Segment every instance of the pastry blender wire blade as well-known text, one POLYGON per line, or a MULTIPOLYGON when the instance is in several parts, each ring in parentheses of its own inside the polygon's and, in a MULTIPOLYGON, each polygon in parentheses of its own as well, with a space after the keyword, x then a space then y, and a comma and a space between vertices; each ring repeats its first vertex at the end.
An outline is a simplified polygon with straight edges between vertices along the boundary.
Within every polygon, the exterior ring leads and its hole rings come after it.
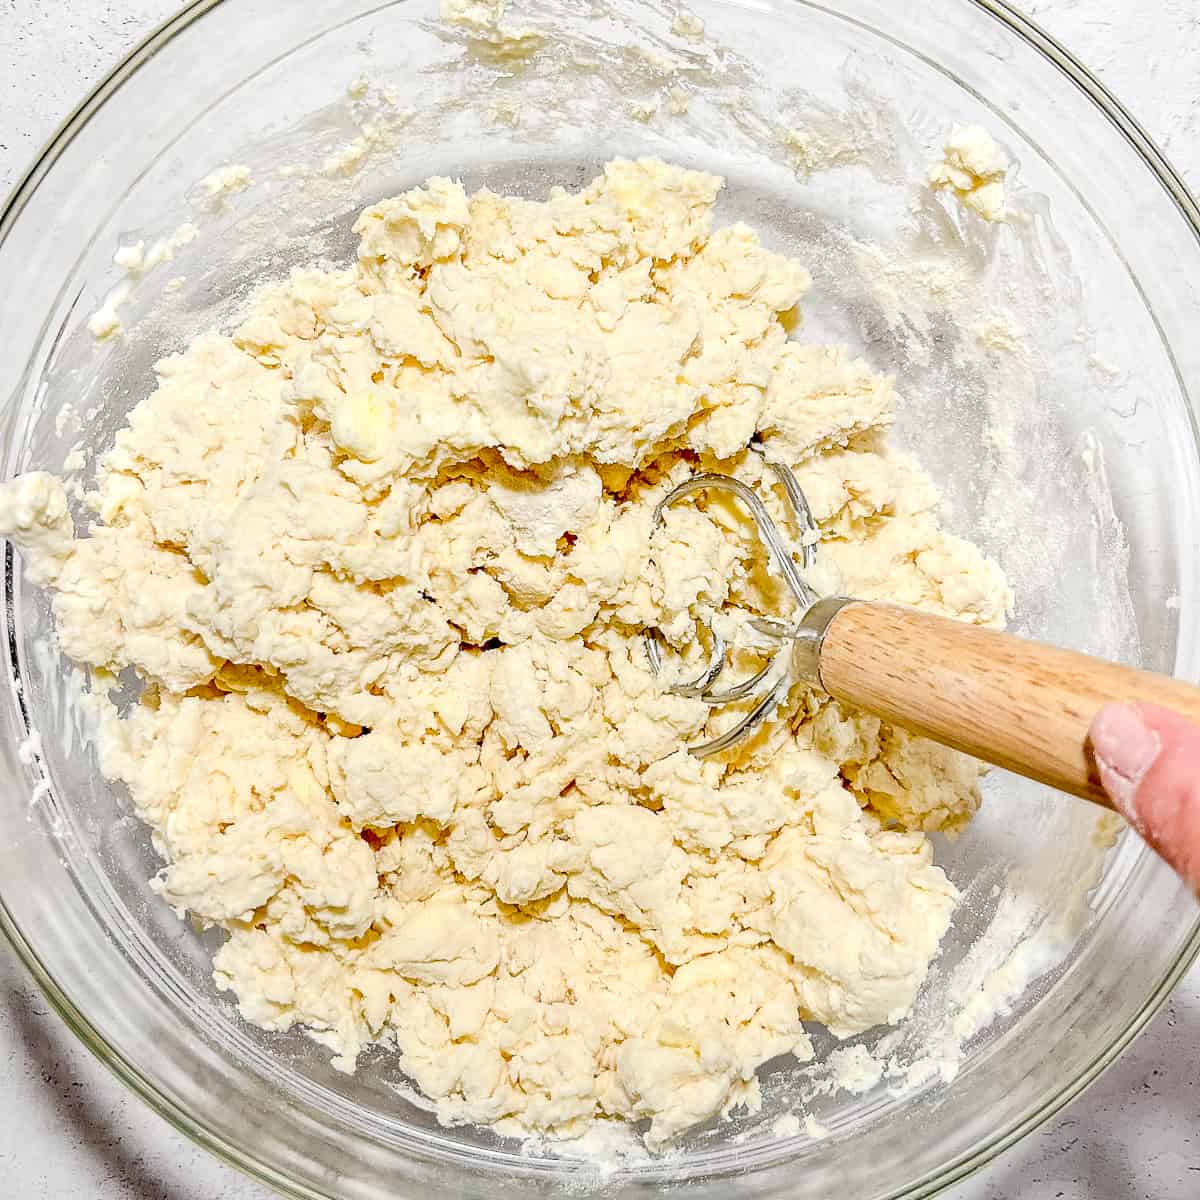
MULTIPOLYGON (((667 684, 665 690, 674 695, 700 699, 713 707, 748 699, 758 700, 738 723, 712 740, 688 748, 693 755, 704 758, 720 753, 746 738, 767 720, 786 695, 795 679, 786 662, 796 630, 786 622, 770 618, 755 618, 748 623, 774 646, 766 665, 751 677, 720 690, 715 686, 726 665, 729 647, 726 640, 706 616, 699 619, 710 646, 708 662, 694 679, 667 684)), ((653 513, 651 536, 664 526, 667 510, 686 497, 705 491, 719 491, 731 494, 748 510, 772 562, 784 580, 803 615, 819 602, 819 596, 802 577, 792 550, 754 489, 739 479, 718 473, 703 473, 685 480, 660 500, 653 513)), ((768 458, 756 441, 750 445, 781 484, 790 509, 802 534, 798 556, 802 570, 814 566, 817 528, 806 499, 791 469, 768 458)), ((646 652, 652 672, 661 678, 664 670, 663 638, 660 630, 652 627, 644 632, 646 652)))

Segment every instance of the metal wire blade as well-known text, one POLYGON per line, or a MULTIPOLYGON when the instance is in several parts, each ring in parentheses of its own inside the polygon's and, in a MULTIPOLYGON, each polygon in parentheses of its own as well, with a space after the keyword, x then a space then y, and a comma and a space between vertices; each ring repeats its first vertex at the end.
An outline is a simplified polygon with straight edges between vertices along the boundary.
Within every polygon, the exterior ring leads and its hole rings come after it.
MULTIPOLYGON (((667 686, 666 690, 672 694, 688 697, 704 697, 723 669, 728 646, 724 638, 707 622, 702 622, 712 638, 709 660, 702 672, 692 680, 678 682, 667 686)), ((648 630, 646 645, 652 671, 657 675, 661 673, 663 662, 660 630, 648 630)))
MULTIPOLYGON (((752 698, 769 689, 742 720, 715 739, 689 748, 689 752, 700 759, 713 756, 745 739, 766 720, 787 695, 792 682, 790 669, 786 669, 773 684, 781 654, 788 654, 796 625, 776 618, 758 617, 748 622, 759 633, 781 643, 764 667, 751 677, 722 690, 714 687, 726 664, 728 645, 708 620, 700 621, 711 637, 711 651, 703 672, 689 681, 667 685, 666 690, 676 695, 698 698, 715 707, 752 698)), ((820 598, 801 576, 793 552, 752 487, 731 476, 703 472, 676 486, 659 501, 652 516, 651 535, 663 527, 667 509, 683 498, 708 489, 732 493, 748 510, 774 564, 803 613, 820 598)), ((801 487, 789 468, 766 457, 766 450, 757 439, 749 445, 780 482, 801 534, 799 556, 803 570, 814 566, 816 556, 815 537, 817 526, 801 487)), ((652 672, 660 677, 664 664, 660 630, 648 627, 644 635, 648 662, 652 672)))
POLYGON ((761 726, 786 696, 792 683, 786 674, 775 686, 740 722, 724 733, 712 740, 688 748, 689 753, 695 757, 703 759, 716 755, 749 737, 757 728, 761 726))

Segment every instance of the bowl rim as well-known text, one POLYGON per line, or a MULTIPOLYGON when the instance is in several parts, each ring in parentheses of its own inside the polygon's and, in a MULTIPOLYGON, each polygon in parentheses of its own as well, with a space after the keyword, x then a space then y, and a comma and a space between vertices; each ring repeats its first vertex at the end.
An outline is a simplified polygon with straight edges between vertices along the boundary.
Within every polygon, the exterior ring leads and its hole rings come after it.
MULTIPOLYGON (((251 1150, 214 1133, 159 1088, 133 1061, 110 1046, 49 972, 35 948, 24 935, 0 895, 0 932, 57 1014, 88 1051, 145 1104, 182 1134, 240 1172, 295 1200, 330 1200, 331 1194, 317 1190, 260 1160, 251 1150)), ((919 1183, 888 1194, 888 1200, 925 1200, 972 1175, 1063 1109, 1096 1081, 1137 1038, 1165 1004, 1180 979, 1200 957, 1200 911, 1181 952, 1126 1028, 1099 1052, 1083 1072, 1060 1087, 1048 1100, 1018 1117, 985 1144, 943 1165, 919 1183)), ((1034 49, 1086 96, 1133 148, 1170 197, 1200 243, 1200 208, 1178 171, 1146 131, 1106 86, 1056 39, 1006 0, 965 0, 1034 49)), ((192 0, 176 14, 161 21, 106 73, 61 121, 0 204, 0 244, 5 239, 35 190, 74 137, 130 76, 201 17, 225 0, 192 0)))

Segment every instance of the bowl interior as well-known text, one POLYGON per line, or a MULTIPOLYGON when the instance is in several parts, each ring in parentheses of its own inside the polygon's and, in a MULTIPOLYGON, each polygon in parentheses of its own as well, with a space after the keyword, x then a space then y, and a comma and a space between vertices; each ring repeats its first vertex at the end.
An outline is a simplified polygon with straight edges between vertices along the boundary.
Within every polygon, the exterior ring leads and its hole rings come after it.
MULTIPOLYGON (((695 4, 704 36, 680 32, 677 6, 644 0, 517 4, 502 20, 516 47, 441 22, 426 2, 296 6, 228 0, 195 6, 75 130, 7 223, 0 258, 19 361, 3 379, 6 470, 72 466, 82 496, 100 453, 153 382, 152 363, 207 328, 232 322, 253 287, 297 264, 350 259, 356 210, 438 173, 529 197, 587 182, 609 158, 654 155, 726 176, 718 219, 751 223, 771 247, 803 258, 815 277, 799 338, 845 342, 896 377, 902 398, 896 435, 945 490, 947 523, 1001 561, 1016 591, 1018 632, 1195 678, 1196 650, 1185 615, 1197 594, 1200 469, 1190 392, 1200 378, 1180 317, 1196 233, 1127 141, 1043 54, 976 3, 942 0, 921 19, 866 0, 695 4), (924 174, 952 123, 986 124, 1010 156, 1010 221, 992 226, 927 191, 924 174), (165 244, 171 260, 130 281, 111 262, 119 245, 165 244), (98 344, 86 328, 92 312, 118 296, 125 336, 98 344), (211 195, 201 179, 231 162, 249 168, 249 186, 211 195)), ((2 812, 9 839, 3 895, 11 925, 109 1055, 189 1131, 297 1194, 473 1196, 586 1187, 624 1195, 667 1176, 710 1193, 826 1195, 832 1179, 861 1198, 897 1194, 953 1177, 1087 1078, 1134 1028, 1195 944, 1195 911, 1169 871, 1088 808, 997 772, 987 780, 985 809, 962 837, 935 852, 965 896, 915 1013, 902 1027, 859 1037, 888 1070, 861 1095, 839 1088, 823 1057, 834 1040, 818 1030, 815 1064, 775 1063, 764 1078, 764 1108, 694 1131, 667 1160, 645 1159, 630 1138, 586 1147, 528 1147, 475 1128, 443 1129, 384 1047, 343 1076, 307 1037, 248 1028, 210 979, 217 936, 183 925, 145 886, 160 863, 125 794, 99 778, 78 674, 57 653, 46 604, 6 560, 8 753, 35 727, 42 751, 13 769, 2 812)))

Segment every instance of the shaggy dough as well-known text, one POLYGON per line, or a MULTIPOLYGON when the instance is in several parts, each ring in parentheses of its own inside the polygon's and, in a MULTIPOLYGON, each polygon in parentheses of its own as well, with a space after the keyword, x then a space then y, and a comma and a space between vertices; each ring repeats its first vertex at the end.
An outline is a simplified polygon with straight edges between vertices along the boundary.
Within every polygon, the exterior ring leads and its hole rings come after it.
POLYGON ((675 509, 651 547, 650 511, 666 490, 698 469, 735 473, 781 505, 748 440, 756 433, 795 469, 821 528, 821 560, 849 595, 885 597, 986 625, 1002 624, 1009 595, 997 566, 937 526, 937 493, 916 465, 887 446, 893 383, 840 349, 787 339, 809 279, 801 264, 767 251, 745 225, 712 228, 719 178, 650 160, 613 162, 592 186, 535 204, 439 179, 362 212, 358 263, 344 270, 301 269, 262 290, 233 334, 210 333, 158 364, 158 388, 134 409, 100 468, 87 536, 75 537, 62 485, 43 473, 17 478, 0 495, 0 529, 20 545, 32 580, 51 589, 63 650, 104 678, 133 666, 146 687, 127 716, 108 708, 100 745, 104 773, 126 784, 166 863, 152 885, 179 913, 228 931, 214 969, 249 1021, 276 1031, 302 1025, 348 1071, 366 1045, 388 1042, 445 1120, 571 1136, 598 1116, 648 1119, 652 1146, 757 1095, 756 1067, 779 1055, 811 1056, 803 1019, 845 1036, 905 1017, 948 925, 956 896, 922 831, 958 828, 977 807, 977 764, 797 687, 782 718, 721 760, 699 762, 679 748, 737 717, 664 693, 647 670, 639 631, 660 624, 683 654, 698 615, 780 614, 785 598, 739 511, 715 494, 675 509))
POLYGON ((954 126, 944 143, 942 159, 931 166, 928 175, 929 186, 934 190, 948 190, 958 197, 962 204, 990 222, 1004 221, 1008 213, 1005 195, 1004 181, 1008 168, 1008 160, 987 130, 980 125, 954 126))

